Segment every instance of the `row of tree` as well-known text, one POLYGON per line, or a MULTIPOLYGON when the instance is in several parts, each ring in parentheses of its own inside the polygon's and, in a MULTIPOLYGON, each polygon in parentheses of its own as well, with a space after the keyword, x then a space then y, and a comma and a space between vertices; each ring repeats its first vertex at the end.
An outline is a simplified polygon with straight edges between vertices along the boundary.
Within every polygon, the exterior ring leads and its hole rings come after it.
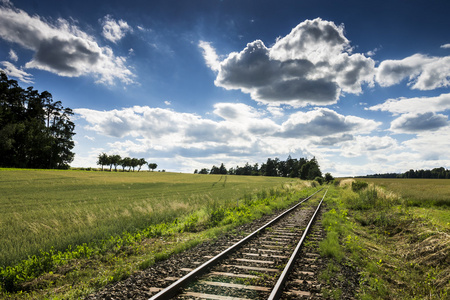
MULTIPOLYGON (((202 168, 200 172, 197 168, 194 172, 196 174, 218 174, 239 175, 262 176, 268 176, 289 177, 293 178, 297 177, 304 180, 313 180, 318 177, 322 178, 322 173, 315 157, 309 160, 306 158, 294 159, 290 156, 284 161, 277 158, 274 159, 268 158, 266 162, 260 165, 257 163, 253 165, 246 163, 244 167, 237 166, 234 168, 227 169, 222 162, 221 167, 214 166, 210 169, 202 168)), ((331 174, 327 173, 327 178, 332 178, 331 174)))
POLYGON ((125 157, 123 158, 119 155, 108 155, 104 153, 99 154, 97 164, 101 166, 103 171, 105 166, 109 166, 109 171, 112 171, 114 165, 114 171, 118 172, 117 171, 117 166, 121 166, 123 171, 125 171, 125 168, 128 168, 128 171, 135 170, 136 167, 139 167, 137 171, 139 172, 143 165, 148 165, 148 168, 152 170, 152 171, 157 168, 157 163, 149 163, 143 158, 138 159, 136 158, 125 157))
POLYGON ((415 170, 411 169, 408 171, 404 173, 394 173, 376 174, 364 176, 362 177, 371 178, 415 178, 438 179, 450 179, 450 170, 443 168, 445 167, 441 167, 439 168, 435 168, 431 170, 415 170))
POLYGON ((74 114, 70 108, 63 108, 61 101, 54 101, 51 94, 46 91, 40 93, 32 87, 25 89, 21 88, 15 80, 9 80, 6 74, 0 70, 0 167, 38 168, 50 168, 67 169, 75 156, 72 150, 74 146, 73 138, 75 126, 70 117, 74 114))

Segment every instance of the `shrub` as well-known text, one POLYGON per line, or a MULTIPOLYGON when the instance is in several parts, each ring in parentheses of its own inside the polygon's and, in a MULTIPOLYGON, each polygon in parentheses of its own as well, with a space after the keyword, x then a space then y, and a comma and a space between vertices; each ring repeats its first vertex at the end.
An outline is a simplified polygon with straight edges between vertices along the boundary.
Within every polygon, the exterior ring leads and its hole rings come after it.
MULTIPOLYGON (((372 187, 361 190, 357 194, 352 197, 346 197, 346 202, 348 206, 352 209, 357 210, 367 210, 376 207, 376 206, 378 199, 378 195, 377 191, 375 187, 372 187)), ((353 184, 352 185, 352 189, 354 189, 353 184)), ((359 186, 355 187, 359 189, 359 186)))
POLYGON ((324 180, 322 177, 317 177, 313 180, 317 181, 321 186, 323 184, 324 180))
POLYGON ((355 192, 361 191, 362 189, 367 188, 368 184, 367 182, 361 181, 353 181, 352 184, 352 190, 355 192))
POLYGON ((197 230, 197 224, 199 220, 199 217, 195 214, 191 214, 184 223, 183 226, 183 231, 186 232, 196 232, 197 230))
POLYGON ((214 227, 216 226, 224 219, 226 210, 223 208, 219 208, 219 209, 212 211, 209 216, 210 227, 214 227))

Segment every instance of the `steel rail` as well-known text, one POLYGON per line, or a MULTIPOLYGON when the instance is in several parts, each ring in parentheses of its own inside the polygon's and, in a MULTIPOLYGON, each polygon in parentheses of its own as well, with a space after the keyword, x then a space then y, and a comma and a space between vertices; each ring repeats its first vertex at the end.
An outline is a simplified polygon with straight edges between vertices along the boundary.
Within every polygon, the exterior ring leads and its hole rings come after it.
POLYGON ((281 297, 284 287, 285 283, 287 280, 288 276, 292 269, 302 246, 304 240, 318 212, 325 197, 327 193, 328 189, 327 189, 314 214, 310 220, 300 240, 290 258, 287 264, 274 287, 268 299, 269 300, 277 300, 281 297))
POLYGON ((208 271, 212 267, 214 266, 220 261, 238 249, 250 239, 288 214, 292 211, 296 209, 299 205, 308 200, 324 188, 321 188, 291 208, 282 213, 252 233, 219 254, 209 260, 189 273, 156 294, 152 296, 149 300, 163 300, 170 299, 178 294, 179 289, 187 285, 194 280, 208 271))

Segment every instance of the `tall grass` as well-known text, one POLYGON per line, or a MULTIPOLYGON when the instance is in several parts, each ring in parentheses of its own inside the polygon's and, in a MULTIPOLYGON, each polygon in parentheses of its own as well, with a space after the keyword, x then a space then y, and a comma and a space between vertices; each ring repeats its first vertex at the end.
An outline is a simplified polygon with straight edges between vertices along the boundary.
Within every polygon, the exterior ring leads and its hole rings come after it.
POLYGON ((364 178, 364 181, 375 184, 395 193, 403 198, 409 206, 428 207, 435 206, 450 207, 450 180, 442 179, 392 179, 364 178))
MULTIPOLYGON (((388 179, 376 180, 368 179, 369 184, 346 180, 340 183, 339 198, 328 199, 327 204, 330 210, 323 215, 323 223, 328 235, 319 246, 322 254, 332 258, 336 269, 340 268, 342 264, 358 267, 360 285, 357 297, 361 299, 448 299, 450 288, 449 276, 450 270, 446 262, 450 247, 448 235, 449 222, 434 222, 433 218, 442 218, 441 212, 446 214, 448 221, 448 210, 446 206, 430 207, 423 210, 432 213, 423 218, 414 213, 416 209, 411 207, 412 203, 416 203, 423 207, 435 205, 440 196, 444 200, 450 189, 445 180, 410 180, 388 179), (383 183, 383 188, 372 183, 383 183)), ((328 270, 324 277, 333 277, 328 270)))
POLYGON ((155 224, 170 222, 209 206, 212 211, 217 207, 237 205, 243 195, 255 193, 281 185, 292 180, 272 177, 258 177, 228 176, 224 178, 214 175, 204 175, 146 172, 96 172, 76 171, 0 169, 0 267, 12 265, 32 255, 38 255, 41 251, 64 250, 68 247, 96 241, 126 232, 133 232, 155 224))
POLYGON ((125 257, 147 253, 151 253, 148 257, 140 261, 134 267, 122 262, 111 274, 102 279, 90 280, 90 286, 96 286, 96 281, 101 286, 119 280, 128 276, 132 270, 146 268, 155 262, 203 241, 202 234, 213 234, 253 220, 276 209, 285 207, 291 203, 310 194, 316 188, 304 189, 312 184, 308 182, 296 180, 286 182, 278 187, 260 191, 255 194, 245 194, 243 198, 236 201, 230 201, 226 200, 221 202, 209 198, 205 201, 205 205, 190 213, 178 215, 173 221, 162 222, 148 226, 143 229, 132 232, 125 232, 119 235, 110 236, 99 241, 90 243, 84 243, 75 247, 70 246, 64 251, 59 251, 52 248, 48 251, 42 251, 37 255, 30 256, 16 265, 0 269, 0 296, 23 291, 31 291, 40 285, 37 284, 33 287, 33 282, 45 281, 44 277, 70 264, 78 264, 77 261, 84 259, 115 265, 117 258, 120 262, 125 257), (177 240, 178 247, 164 247, 159 250, 157 245, 151 247, 152 241, 157 241, 161 238, 177 240), (192 234, 197 233, 201 234, 192 239, 192 234), (181 236, 188 237, 185 241, 181 236))

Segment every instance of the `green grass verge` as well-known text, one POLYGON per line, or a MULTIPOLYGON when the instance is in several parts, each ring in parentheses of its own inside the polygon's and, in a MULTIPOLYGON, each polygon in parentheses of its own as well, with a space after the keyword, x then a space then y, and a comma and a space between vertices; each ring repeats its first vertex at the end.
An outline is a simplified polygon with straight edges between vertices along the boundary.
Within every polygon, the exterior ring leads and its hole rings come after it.
MULTIPOLYGON (((274 210, 287 206, 312 192, 313 188, 304 189, 309 183, 296 180, 288 182, 283 181, 283 185, 276 188, 262 189, 252 194, 248 193, 240 197, 239 201, 208 202, 203 206, 184 214, 180 214, 178 218, 168 221, 152 224, 140 230, 128 231, 74 247, 68 247, 63 250, 50 249, 31 256, 14 265, 0 269, 0 295, 4 298, 29 298, 33 299, 52 298, 75 299, 85 296, 109 283, 121 280, 134 272, 147 268, 158 261, 185 250, 203 241, 214 238, 223 232, 231 230, 236 226, 258 218, 274 210)), ((229 177, 227 182, 233 181, 229 177)))
MULTIPOLYGON (((450 250, 449 225, 442 213, 442 206, 422 208, 419 215, 416 208, 408 206, 417 201, 417 199, 406 199, 384 188, 371 185, 355 184, 350 183, 346 186, 330 188, 326 201, 329 211, 324 214, 322 222, 327 232, 327 236, 319 245, 322 254, 330 258, 330 262, 320 279, 329 283, 329 278, 338 278, 343 266, 351 268, 360 275, 360 286, 356 296, 360 299, 445 299, 449 296, 450 284, 450 250)), ((331 290, 323 290, 324 295, 336 299, 340 298, 331 290)), ((427 207, 437 202, 430 201, 427 207)))
POLYGON ((0 267, 11 266, 31 255, 39 255, 41 251, 62 251, 68 248, 104 239, 127 232, 134 232, 155 224, 171 222, 201 209, 213 210, 217 207, 230 207, 238 205, 240 201, 245 201, 245 195, 251 195, 294 181, 290 179, 272 177, 205 175, 149 172, 99 172, 77 171, 0 169, 0 209, 1 213, 0 224, 0 267))

